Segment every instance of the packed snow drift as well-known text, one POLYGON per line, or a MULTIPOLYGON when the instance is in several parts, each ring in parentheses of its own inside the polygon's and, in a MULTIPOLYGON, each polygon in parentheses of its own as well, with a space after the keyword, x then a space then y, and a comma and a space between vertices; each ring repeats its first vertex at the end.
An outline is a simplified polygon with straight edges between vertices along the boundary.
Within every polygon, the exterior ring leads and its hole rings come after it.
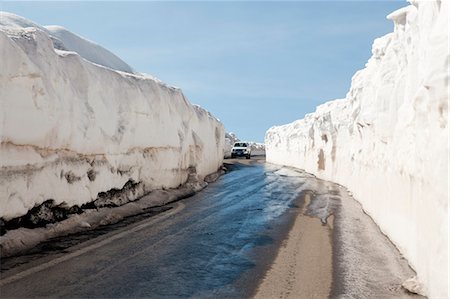
POLYGON ((298 167, 325 179, 337 182, 348 187, 367 212, 398 247, 416 271, 425 288, 421 290, 431 297, 448 297, 448 189, 449 135, 448 120, 449 76, 449 26, 448 1, 411 1, 412 5, 394 12, 387 17, 395 23, 395 31, 373 41, 372 55, 365 68, 354 75, 351 88, 345 99, 332 101, 319 106, 316 111, 293 123, 269 129, 265 139, 268 162, 298 167))
POLYGON ((201 180, 207 175, 216 171, 222 166, 224 141, 224 126, 208 112, 201 108, 190 104, 179 89, 167 85, 148 75, 133 73, 130 67, 109 51, 60 27, 41 27, 21 17, 3 12, 0 16, 0 99, 1 103, 0 118, 1 145, 0 150, 0 218, 5 221, 24 215, 32 208, 50 200, 52 205, 64 208, 83 205, 95 201, 101 206, 118 205, 131 201, 153 190, 178 187, 194 176, 201 180))

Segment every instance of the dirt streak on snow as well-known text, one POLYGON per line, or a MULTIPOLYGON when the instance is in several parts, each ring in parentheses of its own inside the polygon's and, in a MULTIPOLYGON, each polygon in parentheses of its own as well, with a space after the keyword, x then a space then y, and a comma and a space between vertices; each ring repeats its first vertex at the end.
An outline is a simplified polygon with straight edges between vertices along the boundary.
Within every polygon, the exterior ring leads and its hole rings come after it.
POLYGON ((207 111, 188 102, 180 89, 172 87, 149 75, 134 73, 115 56, 107 50, 60 27, 43 27, 14 14, 0 13, 0 60, 2 64, 0 71, 0 142, 0 220, 7 221, 24 215, 33 208, 49 200, 66 207, 79 206, 96 200, 103 193, 122 188, 127 184, 136 184, 140 188, 126 200, 132 201, 156 189, 175 188, 185 183, 193 169, 199 180, 216 171, 222 166, 225 135, 223 124, 207 111))
MULTIPOLYGON (((0 238, 0 253, 1 257, 23 254, 34 247, 38 244, 56 237, 63 236, 83 231, 95 229, 98 227, 116 223, 127 217, 141 214, 154 207, 160 207, 190 196, 200 191, 209 184, 203 181, 199 181, 197 177, 191 175, 191 179, 187 183, 180 187, 175 189, 161 190, 155 190, 139 199, 135 201, 127 203, 121 206, 112 208, 108 207, 85 210, 83 213, 70 215, 68 219, 38 228, 20 228, 9 231, 0 238)), ((214 182, 224 172, 221 170, 205 177, 205 181, 210 182, 214 182)))

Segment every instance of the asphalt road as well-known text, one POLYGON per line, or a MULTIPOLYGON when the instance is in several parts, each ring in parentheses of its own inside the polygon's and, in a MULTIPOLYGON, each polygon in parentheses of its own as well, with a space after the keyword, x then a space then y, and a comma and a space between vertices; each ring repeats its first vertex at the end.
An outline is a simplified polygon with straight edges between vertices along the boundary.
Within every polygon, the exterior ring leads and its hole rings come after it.
POLYGON ((282 177, 273 172, 278 168, 272 168, 260 163, 251 166, 236 164, 233 170, 195 196, 174 204, 172 209, 146 220, 131 228, 126 228, 103 235, 98 241, 82 244, 75 249, 66 249, 48 261, 35 261, 17 273, 14 268, 2 274, 1 297, 123 297, 184 297, 188 296, 215 297, 236 297, 251 296, 266 269, 274 258, 278 246, 287 233, 301 203, 302 188, 297 177, 282 177))
MULTIPOLYGON (((276 257, 282 243, 287 237, 299 213, 315 218, 325 224, 330 215, 334 215, 341 204, 341 188, 334 184, 318 180, 308 174, 256 161, 245 159, 229 166, 232 170, 194 196, 172 204, 170 208, 136 223, 129 223, 111 227, 104 233, 86 240, 84 236, 74 236, 84 242, 70 246, 63 246, 68 241, 56 240, 50 253, 46 252, 29 257, 20 257, 3 260, 0 284, 0 298, 58 297, 63 298, 134 298, 140 297, 163 298, 193 297, 212 298, 225 297, 240 298, 253 296, 276 257)), ((385 294, 405 294, 397 290, 393 293, 390 285, 399 286, 398 280, 393 284, 388 270, 379 265, 380 254, 374 251, 366 252, 364 248, 374 248, 367 242, 360 252, 372 260, 368 267, 378 268, 389 285, 385 294)), ((357 288, 344 288, 350 282, 336 279, 333 283, 334 295, 357 288)), ((356 284, 361 279, 360 295, 368 293, 364 277, 356 273, 350 277, 356 284)), ((343 234, 342 228, 338 236, 332 236, 336 253, 332 255, 339 258, 345 253, 335 240, 343 234)), ((365 227, 360 229, 370 237, 360 239, 380 243, 373 235, 378 233, 381 238, 386 238, 379 232, 367 233, 365 227)), ((334 260, 334 278, 339 277, 339 261, 334 260)), ((371 290, 377 293, 381 286, 375 283, 371 290)), ((355 269, 362 265, 362 261, 358 259, 355 269)), ((345 266, 352 263, 345 260, 345 266)))

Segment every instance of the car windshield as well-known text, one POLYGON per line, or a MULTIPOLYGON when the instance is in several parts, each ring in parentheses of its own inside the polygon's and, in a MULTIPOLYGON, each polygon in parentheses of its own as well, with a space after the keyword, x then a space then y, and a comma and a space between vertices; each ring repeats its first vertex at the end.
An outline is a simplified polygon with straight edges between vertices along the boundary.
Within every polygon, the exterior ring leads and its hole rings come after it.
POLYGON ((235 143, 235 145, 233 146, 238 147, 247 147, 247 144, 245 143, 235 143))

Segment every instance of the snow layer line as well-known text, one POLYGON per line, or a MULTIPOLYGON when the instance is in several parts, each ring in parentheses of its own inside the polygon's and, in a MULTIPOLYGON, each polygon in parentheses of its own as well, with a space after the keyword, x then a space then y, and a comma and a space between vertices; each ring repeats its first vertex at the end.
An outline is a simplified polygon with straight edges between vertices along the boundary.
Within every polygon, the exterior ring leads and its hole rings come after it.
POLYGON ((387 17, 395 23, 394 32, 377 39, 373 42, 372 55, 365 68, 353 75, 351 88, 345 99, 332 101, 319 106, 314 113, 306 115, 305 118, 283 126, 273 127, 267 131, 265 138, 268 162, 301 168, 324 179, 334 181, 349 188, 368 214, 374 219, 381 229, 397 246, 417 272, 419 279, 425 287, 424 292, 433 298, 448 298, 448 189, 449 136, 448 119, 449 77, 449 1, 414 1, 412 5, 394 12, 387 17))
POLYGON ((0 218, 7 220, 26 214, 28 210, 50 199, 63 206, 81 205, 95 200, 100 193, 120 189, 131 182, 136 187, 125 196, 127 201, 135 199, 155 189, 174 188, 184 183, 194 171, 200 180, 205 176, 218 170, 223 160, 224 126, 207 111, 188 102, 180 89, 168 86, 148 75, 126 73, 92 63, 75 52, 55 49, 54 38, 45 30, 27 25, 25 29, 18 26, 0 26, 0 167, 0 218))

